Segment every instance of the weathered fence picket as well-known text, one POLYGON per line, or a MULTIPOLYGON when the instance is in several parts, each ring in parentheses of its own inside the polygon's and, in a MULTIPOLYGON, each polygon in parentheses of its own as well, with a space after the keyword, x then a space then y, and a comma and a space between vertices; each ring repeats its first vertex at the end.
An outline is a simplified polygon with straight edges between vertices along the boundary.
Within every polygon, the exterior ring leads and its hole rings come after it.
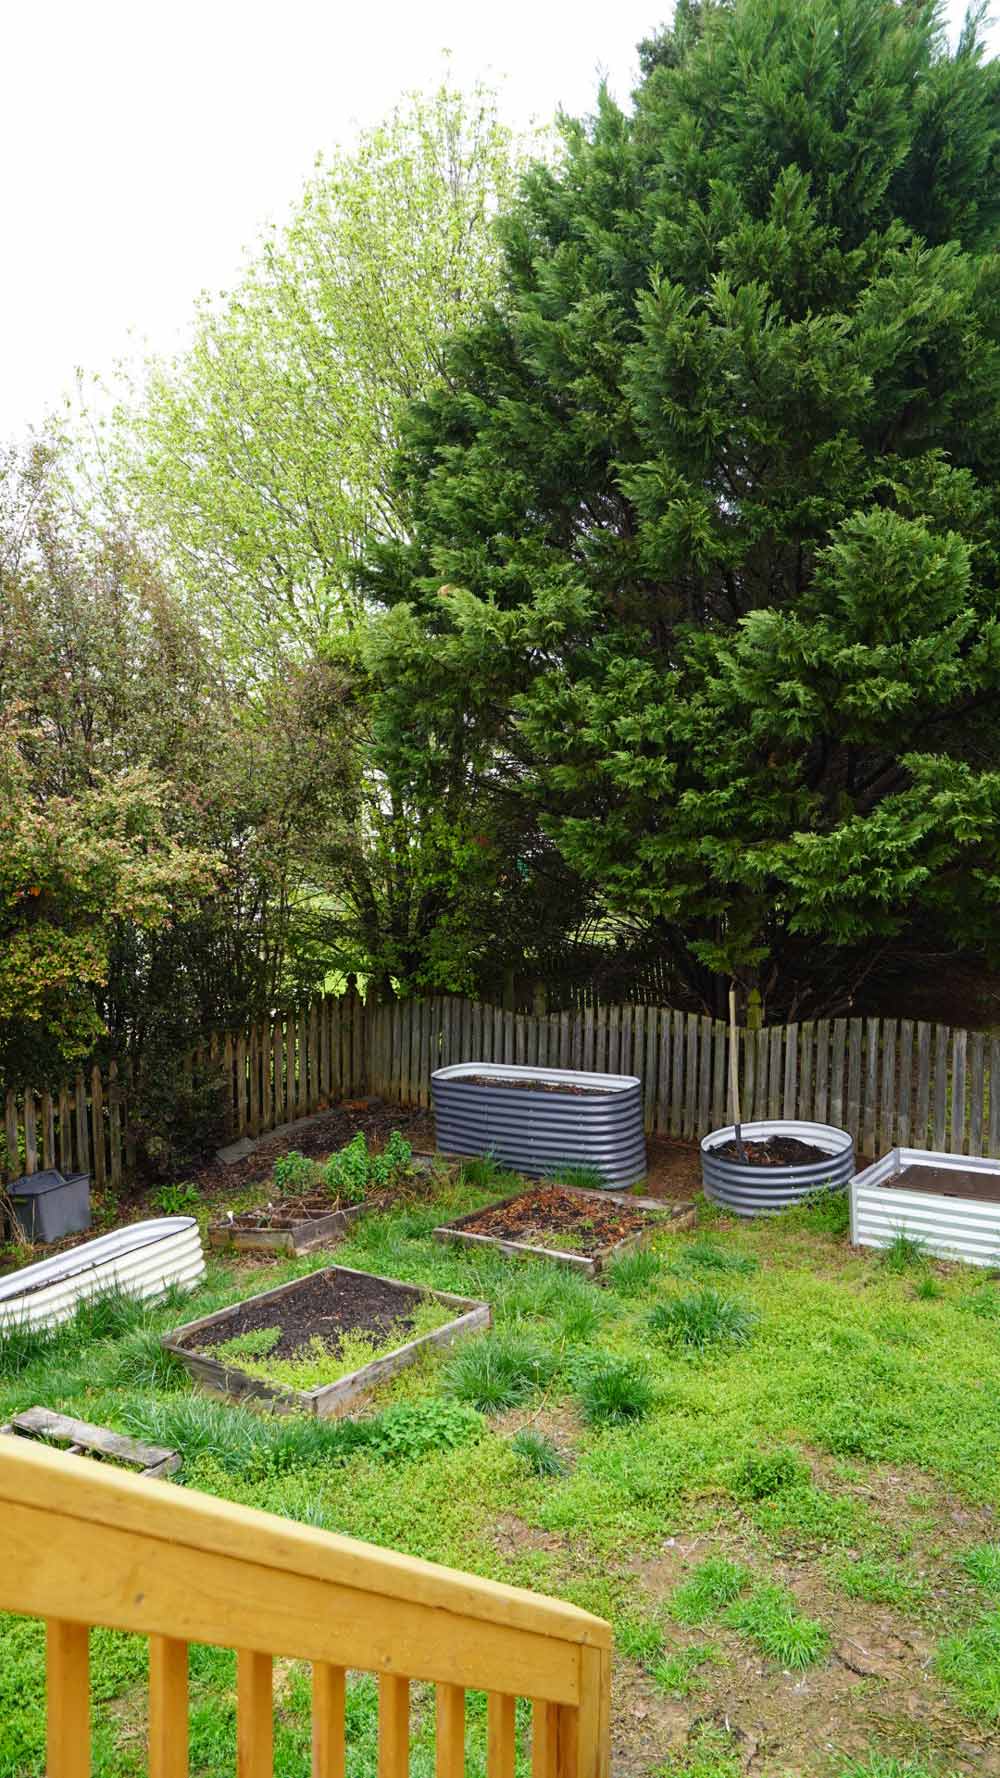
MULTIPOLYGON (((220 1092, 222 1125, 228 1136, 258 1135, 335 1102, 371 1094, 417 1109, 430 1107, 430 1076, 435 1067, 465 1060, 570 1067, 640 1076, 647 1132, 693 1139, 730 1119, 728 1029, 723 1022, 646 1003, 613 1008, 591 1003, 557 1012, 516 1012, 454 996, 435 996, 377 1005, 352 992, 326 997, 235 1033, 215 1034, 181 1063, 187 1077, 220 1092)), ((779 1116, 830 1122, 850 1129, 861 1153, 874 1155, 897 1143, 1000 1157, 1000 1038, 907 1020, 842 1018, 738 1032, 738 1086, 744 1122, 779 1116)), ((5 1089, 3 1174, 7 1179, 48 1166, 91 1172, 97 1189, 120 1186, 135 1167, 135 1133, 129 1116, 130 1072, 112 1065, 89 1068, 55 1088, 5 1089)))

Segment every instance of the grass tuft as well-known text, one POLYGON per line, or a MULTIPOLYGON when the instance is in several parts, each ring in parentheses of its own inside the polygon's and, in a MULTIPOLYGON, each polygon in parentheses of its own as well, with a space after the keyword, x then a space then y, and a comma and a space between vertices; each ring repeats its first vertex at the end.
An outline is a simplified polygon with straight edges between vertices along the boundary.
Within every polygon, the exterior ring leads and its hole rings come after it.
POLYGON ((627 1298, 643 1294, 651 1288, 663 1272, 663 1260, 652 1248, 645 1247, 634 1249, 609 1262, 604 1272, 604 1280, 618 1294, 627 1298))
POLYGON ((546 1346, 529 1335, 515 1331, 505 1331, 464 1342, 444 1370, 443 1385, 456 1399, 466 1402, 483 1413, 495 1414, 517 1405, 551 1380, 555 1369, 555 1357, 546 1346))
POLYGON ((907 1234, 905 1230, 898 1228, 885 1248, 880 1252, 880 1264, 888 1272, 898 1274, 925 1267, 927 1263, 926 1247, 922 1239, 907 1234))
POLYGON ((649 1316, 649 1327, 666 1344, 685 1347, 702 1353, 712 1347, 745 1345, 750 1339, 759 1319, 755 1312, 742 1303, 724 1297, 713 1288, 707 1288, 657 1304, 649 1316))
POLYGON ((688 1579, 675 1589, 670 1602, 671 1615, 679 1622, 691 1626, 698 1626, 718 1615, 735 1601, 748 1585, 751 1578, 749 1571, 740 1564, 727 1558, 707 1558, 694 1569, 688 1579))
POLYGON ((547 1176, 555 1183, 580 1188, 594 1190, 604 1189, 607 1182, 600 1169, 590 1164, 574 1162, 562 1162, 547 1176))
POLYGON ((592 1424, 617 1424, 643 1418, 649 1411, 655 1399, 655 1392, 645 1364, 639 1359, 609 1357, 587 1369, 578 1386, 581 1408, 585 1419, 592 1424))
POLYGON ((792 1596, 780 1585, 762 1585, 755 1588, 747 1598, 735 1601, 723 1615, 726 1625, 748 1636, 765 1655, 787 1669, 800 1670, 814 1664, 825 1656, 829 1647, 829 1633, 818 1621, 801 1615, 792 1596))
POLYGON ((755 1257, 742 1254, 704 1237, 699 1237, 686 1245, 673 1269, 679 1272, 710 1273, 750 1276, 759 1270, 759 1264, 755 1257))
POLYGON ((980 1546, 966 1553, 962 1559, 962 1566, 967 1574, 989 1595, 1000 1598, 1000 1544, 995 1543, 980 1546))
POLYGON ((939 1646, 936 1663, 937 1671, 945 1682, 952 1687, 971 1716, 991 1722, 1000 1721, 1000 1610, 993 1610, 984 1614, 970 1630, 944 1638, 939 1646))
POLYGON ((794 1451, 788 1448, 781 1448, 766 1452, 753 1452, 747 1455, 738 1466, 733 1476, 733 1492, 739 1498, 753 1502, 770 1499, 808 1480, 809 1470, 803 1459, 794 1451))
POLYGON ((568 1463, 552 1439, 534 1429, 525 1427, 511 1438, 511 1448, 532 1473, 541 1478, 550 1478, 564 1476, 568 1470, 568 1463))

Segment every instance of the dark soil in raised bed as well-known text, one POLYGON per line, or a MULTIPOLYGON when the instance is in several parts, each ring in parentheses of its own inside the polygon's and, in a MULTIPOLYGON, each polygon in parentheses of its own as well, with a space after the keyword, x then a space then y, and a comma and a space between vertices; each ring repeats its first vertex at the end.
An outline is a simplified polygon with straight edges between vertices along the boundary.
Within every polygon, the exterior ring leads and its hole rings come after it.
POLYGON ((744 1140, 742 1154, 734 1137, 712 1148, 713 1155, 738 1163, 758 1166, 762 1168, 828 1162, 833 1158, 828 1152, 798 1138, 779 1136, 758 1141, 744 1140))
POLYGON ((452 1082, 492 1088, 538 1091, 554 1094, 577 1096, 597 1095, 602 1097, 613 1088, 586 1086, 573 1083, 559 1082, 531 1077, 523 1078, 497 1077, 473 1074, 450 1076, 452 1082))
POLYGON ((333 1280, 316 1273, 280 1296, 248 1300, 237 1312, 212 1326, 194 1332, 182 1342, 194 1350, 207 1351, 242 1334, 278 1327, 282 1336, 268 1357, 292 1358, 318 1336, 333 1356, 339 1352, 343 1334, 354 1333, 370 1336, 376 1345, 397 1328, 403 1336, 413 1328, 412 1311, 422 1299, 422 1292, 403 1286, 393 1286, 366 1274, 340 1274, 333 1280))
POLYGON ((530 1245, 559 1247, 559 1236, 568 1237, 573 1251, 588 1255, 600 1252, 645 1227, 649 1219, 643 1211, 595 1198, 585 1198, 557 1185, 544 1185, 529 1190, 513 1199, 485 1209, 460 1223, 461 1231, 504 1240, 514 1240, 530 1245))
POLYGON ((910 1164, 902 1169, 898 1174, 879 1182, 880 1186, 975 1200, 983 1202, 1000 1202, 1000 1174, 988 1174, 967 1170, 910 1164))

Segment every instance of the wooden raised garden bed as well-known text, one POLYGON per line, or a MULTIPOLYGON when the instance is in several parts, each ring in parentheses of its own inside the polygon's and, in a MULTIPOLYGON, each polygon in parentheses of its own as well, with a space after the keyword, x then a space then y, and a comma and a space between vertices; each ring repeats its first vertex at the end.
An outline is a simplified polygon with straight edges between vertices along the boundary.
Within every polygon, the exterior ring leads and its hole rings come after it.
POLYGON ((255 1208, 209 1227, 208 1242, 214 1247, 303 1253, 332 1243, 343 1238, 352 1222, 373 1206, 370 1200, 340 1208, 332 1208, 329 1193, 319 1191, 277 1204, 255 1208))
POLYGON ((488 1247, 516 1257, 529 1256, 548 1260, 596 1277, 610 1260, 646 1243, 671 1220, 673 1209, 654 1199, 552 1183, 540 1183, 475 1212, 469 1213, 433 1230, 436 1238, 443 1242, 488 1247))
POLYGON ((488 1304, 334 1265, 255 1296, 183 1326, 163 1338, 163 1346, 177 1356, 200 1385, 215 1396, 266 1404, 277 1412, 302 1411, 324 1417, 341 1415, 381 1382, 418 1360, 423 1354, 491 1324, 488 1304), (282 1378, 282 1371, 306 1364, 320 1374, 328 1363, 330 1378, 300 1387, 282 1378), (368 1342, 373 1356, 343 1373, 343 1350, 347 1342, 368 1342), (437 1317, 443 1317, 426 1331, 413 1331, 419 1321, 437 1317), (256 1347, 257 1357, 243 1356, 256 1347))

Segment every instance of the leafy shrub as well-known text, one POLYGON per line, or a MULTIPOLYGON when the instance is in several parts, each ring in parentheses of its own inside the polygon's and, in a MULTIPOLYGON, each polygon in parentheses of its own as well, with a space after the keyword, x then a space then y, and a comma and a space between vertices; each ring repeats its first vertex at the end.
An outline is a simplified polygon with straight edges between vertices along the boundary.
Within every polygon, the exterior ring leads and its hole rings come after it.
POLYGON ((384 1189, 398 1182, 405 1173, 412 1159, 412 1148, 399 1131, 392 1131, 382 1154, 370 1155, 365 1134, 359 1131, 344 1148, 329 1159, 323 1172, 324 1183, 334 1197, 346 1203, 354 1204, 362 1202, 373 1188, 384 1189))
POLYGON ((550 1478, 562 1476, 567 1472, 568 1464, 552 1439, 536 1430, 527 1427, 520 1430, 511 1440, 511 1448, 532 1472, 540 1478, 550 1478))
POLYGON ((550 1381, 555 1369, 555 1360, 548 1350, 525 1334, 511 1331, 491 1335, 463 1343, 445 1369, 445 1382, 452 1395, 485 1413, 502 1412, 527 1398, 534 1390, 550 1381))
POLYGON ((737 1599, 725 1612, 724 1621, 729 1627, 748 1635, 762 1652, 785 1668, 799 1671, 824 1657, 829 1645, 829 1634, 821 1623, 800 1614, 793 1597, 778 1585, 763 1585, 754 1589, 746 1599, 737 1599))
POLYGON ((663 1271, 663 1263, 659 1255, 649 1247, 634 1249, 609 1262, 604 1274, 606 1282, 619 1294, 626 1297, 640 1295, 651 1287, 663 1271))
POLYGON ((787 1447, 769 1452, 751 1453, 738 1465, 733 1478, 733 1490, 737 1497, 754 1502, 769 1499, 808 1478, 808 1467, 796 1453, 787 1447))
POLYGON ((273 1183, 278 1193, 298 1192, 306 1190, 314 1184, 317 1172, 317 1165, 312 1159, 299 1151, 293 1150, 276 1158, 272 1171, 273 1183))
POLYGON ((687 1625, 696 1626, 719 1614, 735 1601, 748 1584, 751 1577, 742 1565, 723 1557, 708 1558, 696 1566, 687 1580, 674 1591, 670 1604, 671 1613, 676 1620, 687 1625))
POLYGON ((754 1311, 742 1303, 723 1297, 710 1286, 702 1290, 658 1304, 649 1317, 649 1326, 655 1334, 669 1344, 685 1346, 696 1351, 704 1351, 713 1346, 746 1344, 751 1337, 758 1319, 754 1311))
POLYGON ((588 1369, 579 1383, 579 1397, 584 1417, 591 1423, 619 1423, 644 1417, 654 1403, 655 1392, 644 1364, 637 1359, 610 1357, 588 1369))
POLYGON ((411 1460, 436 1450, 452 1449, 480 1436, 483 1426, 479 1413, 464 1402, 434 1398, 424 1401, 398 1403, 388 1408, 371 1423, 370 1447, 379 1456, 392 1460, 411 1460))
POLYGON ((195 1079, 169 1043, 160 1041, 144 1050, 129 1103, 130 1132, 136 1143, 142 1173, 165 1181, 179 1176, 216 1149, 225 1138, 225 1089, 220 1069, 206 1078, 195 1079))
POLYGON ((166 1185, 154 1194, 154 1202, 164 1216, 168 1216, 181 1214, 193 1210, 200 1202, 200 1194, 196 1186, 190 1182, 166 1185))

